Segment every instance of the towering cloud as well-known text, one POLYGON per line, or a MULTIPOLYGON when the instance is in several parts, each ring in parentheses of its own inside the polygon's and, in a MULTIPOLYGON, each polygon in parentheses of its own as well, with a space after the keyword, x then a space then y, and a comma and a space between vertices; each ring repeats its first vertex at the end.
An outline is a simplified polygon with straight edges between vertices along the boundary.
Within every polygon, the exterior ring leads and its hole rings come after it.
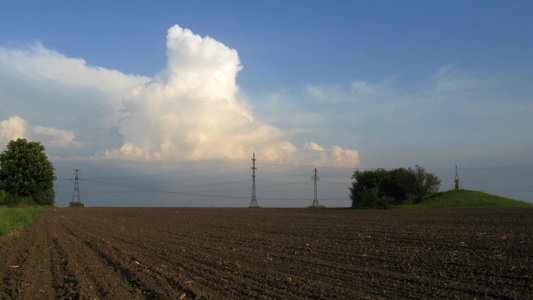
POLYGON ((285 134, 272 126, 255 121, 245 105, 237 101, 236 95, 238 90, 236 79, 237 74, 242 68, 236 51, 209 37, 203 38, 176 25, 168 30, 167 43, 168 64, 166 69, 158 74, 154 80, 133 90, 124 102, 126 113, 119 123, 119 129, 124 141, 122 148, 106 152, 108 157, 149 160, 170 159, 200 160, 207 159, 238 159, 247 158, 252 151, 261 151, 271 159, 278 159, 295 147, 286 140, 285 134))
MULTIPOLYGON (((0 141, 4 142, 13 137, 36 137, 49 141, 47 147, 53 149, 75 148, 77 156, 104 156, 108 158, 134 160, 169 160, 248 159, 253 151, 263 160, 285 163, 296 163, 353 166, 359 162, 357 151, 344 149, 334 146, 327 150, 312 142, 300 151, 291 141, 291 136, 285 131, 268 124, 255 120, 248 106, 238 99, 237 73, 242 69, 237 51, 209 37, 201 37, 176 25, 168 30, 167 41, 167 66, 153 78, 129 75, 99 67, 87 66, 84 60, 69 58, 38 45, 26 50, 0 48, 0 79, 10 80, 16 88, 6 89, 0 93, 0 99, 5 103, 12 103, 11 111, 0 111, 0 117, 9 118, 0 124, 0 141), (38 113, 27 110, 31 105, 43 107, 38 113), (28 121, 14 115, 23 115, 28 121)), ((66 151, 57 151, 57 155, 66 155, 66 151)))
MULTIPOLYGON (((119 124, 119 130, 124 140, 122 148, 106 152, 109 157, 152 160, 171 159, 201 160, 206 159, 247 159, 254 150, 264 159, 275 161, 293 161, 296 148, 283 131, 272 126, 254 120, 246 105, 237 100, 237 92, 236 75, 242 68, 236 51, 209 37, 201 37, 176 25, 168 30, 167 41, 168 64, 166 69, 159 74, 155 80, 141 87, 136 88, 124 102, 127 112, 119 124)), ((358 162, 352 160, 351 165, 358 162)))

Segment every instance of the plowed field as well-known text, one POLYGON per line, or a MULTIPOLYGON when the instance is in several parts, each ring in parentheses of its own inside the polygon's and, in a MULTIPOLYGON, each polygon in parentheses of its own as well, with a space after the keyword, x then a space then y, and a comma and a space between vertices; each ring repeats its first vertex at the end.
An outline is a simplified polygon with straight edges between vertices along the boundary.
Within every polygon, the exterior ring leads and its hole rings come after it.
POLYGON ((317 210, 301 209, 147 208, 50 208, 37 217, 33 230, 20 236, 2 238, 0 249, 0 299, 30 299, 41 298, 125 299, 148 298, 175 299, 310 298, 316 299, 433 298, 505 298, 524 299, 533 297, 533 209, 386 211, 317 210))

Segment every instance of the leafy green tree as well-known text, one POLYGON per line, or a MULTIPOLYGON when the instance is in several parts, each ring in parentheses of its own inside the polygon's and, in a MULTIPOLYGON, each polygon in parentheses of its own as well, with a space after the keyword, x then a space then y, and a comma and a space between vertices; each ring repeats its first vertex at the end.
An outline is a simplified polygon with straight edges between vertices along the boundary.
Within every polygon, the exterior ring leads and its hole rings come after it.
POLYGON ((25 139, 17 139, 9 142, 6 147, 6 150, 0 154, 0 188, 12 196, 21 197, 31 197, 35 203, 43 205, 50 205, 54 203, 55 194, 53 188, 53 182, 56 178, 53 165, 48 159, 45 153, 45 147, 39 142, 28 141, 25 139))
POLYGON ((440 180, 434 174, 425 172, 425 169, 417 165, 414 169, 397 168, 389 171, 381 168, 375 170, 355 171, 352 177, 353 179, 350 196, 353 208, 388 208, 394 205, 402 204, 409 199, 418 204, 423 197, 432 192, 437 192, 440 185, 440 180))
POLYGON ((381 201, 383 195, 381 192, 382 183, 388 179, 390 175, 388 170, 380 168, 375 170, 368 170, 364 171, 356 170, 351 178, 355 179, 352 183, 352 187, 349 188, 351 192, 350 197, 352 201, 352 208, 386 208, 387 205, 381 201))
POLYGON ((387 197, 392 200, 392 204, 396 205, 404 203, 408 198, 408 196, 403 183, 411 181, 412 177, 408 170, 404 168, 398 168, 390 171, 387 177, 383 181, 381 185, 381 191, 382 195, 387 197))
POLYGON ((410 166, 407 171, 410 173, 410 177, 409 181, 403 183, 406 191, 413 199, 415 203, 420 203, 424 196, 428 195, 429 193, 438 192, 440 186, 441 180, 437 176, 432 173, 429 173, 422 167, 417 164, 413 170, 410 166))

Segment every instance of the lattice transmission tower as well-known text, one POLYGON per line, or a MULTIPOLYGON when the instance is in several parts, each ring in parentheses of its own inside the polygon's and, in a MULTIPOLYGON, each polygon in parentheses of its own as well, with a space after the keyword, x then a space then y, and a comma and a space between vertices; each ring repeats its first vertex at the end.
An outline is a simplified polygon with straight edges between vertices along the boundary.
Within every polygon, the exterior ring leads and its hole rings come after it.
POLYGON ((256 192, 255 179, 256 178, 255 171, 257 168, 255 167, 255 163, 256 159, 255 156, 255 152, 253 153, 252 164, 252 168, 251 166, 252 172, 252 190, 251 203, 250 201, 249 207, 259 207, 256 196, 256 192))
POLYGON ((79 182, 79 176, 80 170, 78 169, 74 169, 74 188, 72 198, 72 202, 76 202, 80 203, 80 199, 79 182))
POLYGON ((319 206, 318 197, 318 180, 320 180, 317 174, 318 174, 318 172, 316 168, 314 170, 314 175, 312 178, 314 181, 314 197, 312 205, 312 207, 319 206))

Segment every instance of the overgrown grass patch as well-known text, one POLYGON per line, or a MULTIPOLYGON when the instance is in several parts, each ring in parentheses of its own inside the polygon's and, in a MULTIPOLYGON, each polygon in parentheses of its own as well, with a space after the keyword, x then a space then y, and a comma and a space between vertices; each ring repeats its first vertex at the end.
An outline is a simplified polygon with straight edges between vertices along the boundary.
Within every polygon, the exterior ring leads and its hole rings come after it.
POLYGON ((41 211, 41 207, 37 206, 17 207, 7 207, 3 206, 5 207, 0 207, 0 237, 12 232, 16 231, 21 232, 27 231, 31 229, 34 217, 41 211))

